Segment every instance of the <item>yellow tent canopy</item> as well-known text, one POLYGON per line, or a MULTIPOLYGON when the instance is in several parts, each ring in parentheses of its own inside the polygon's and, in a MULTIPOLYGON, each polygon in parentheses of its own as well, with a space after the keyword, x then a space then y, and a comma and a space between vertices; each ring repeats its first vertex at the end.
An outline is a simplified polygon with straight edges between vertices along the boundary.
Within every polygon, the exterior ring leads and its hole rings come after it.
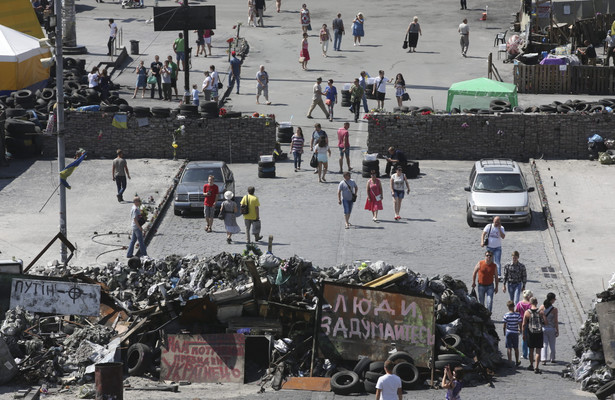
POLYGON ((39 43, 39 39, 17 31, 8 27, 0 25, 0 94, 6 94, 16 90, 25 89, 38 89, 45 86, 50 76, 49 72, 49 68, 44 68, 41 62, 41 58, 52 57, 49 48, 42 48, 39 43))
POLYGON ((23 33, 39 38, 44 38, 45 36, 31 3, 29 0, 0 0, 0 25, 6 26, 23 33))

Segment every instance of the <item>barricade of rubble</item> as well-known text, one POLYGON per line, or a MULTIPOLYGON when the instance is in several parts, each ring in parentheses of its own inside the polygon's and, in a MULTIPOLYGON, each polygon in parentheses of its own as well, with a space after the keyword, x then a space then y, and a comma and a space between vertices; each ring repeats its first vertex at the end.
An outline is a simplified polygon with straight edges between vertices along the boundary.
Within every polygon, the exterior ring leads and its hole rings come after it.
MULTIPOLYGON (((447 275, 429 277, 403 266, 392 266, 382 261, 321 268, 298 256, 283 260, 269 253, 263 255, 255 246, 242 254, 222 253, 209 257, 171 255, 163 259, 130 259, 128 263, 114 262, 103 266, 75 267, 49 266, 32 268, 30 275, 61 277, 75 282, 96 283, 101 286, 101 312, 99 317, 59 316, 37 315, 19 308, 7 311, 0 327, 0 332, 17 364, 20 373, 12 381, 52 385, 82 385, 93 381, 94 363, 117 360, 120 353, 130 375, 145 375, 157 380, 160 372, 160 346, 166 333, 228 333, 232 326, 228 322, 232 316, 251 316, 279 321, 282 327, 273 337, 273 347, 268 367, 256 373, 263 388, 269 385, 277 390, 284 379, 303 376, 334 376, 338 369, 359 368, 368 391, 367 362, 358 360, 336 360, 312 357, 312 338, 319 295, 319 285, 323 280, 360 286, 383 276, 401 273, 400 277, 386 287, 387 291, 401 294, 431 296, 435 301, 436 343, 433 364, 438 371, 451 360, 469 370, 481 369, 477 379, 486 380, 502 360, 498 347, 499 338, 489 311, 469 294, 466 284, 447 275), (132 352, 147 360, 147 365, 131 365, 132 352)), ((246 377, 254 375, 250 363, 246 359, 246 377)), ((250 329, 235 329, 236 333, 250 334, 250 329)), ((429 372, 419 369, 420 377, 425 379, 429 372)))
MULTIPOLYGON (((600 303, 609 302, 615 302, 615 273, 610 282, 607 290, 597 294, 598 302, 592 308, 586 320, 581 328, 577 342, 573 347, 575 355, 570 364, 563 370, 563 376, 574 380, 581 383, 582 390, 596 393, 597 397, 601 399, 606 398, 611 394, 615 394, 615 375, 613 370, 606 364, 605 355, 605 351, 611 351, 610 358, 613 360, 612 350, 608 350, 603 347, 605 344, 612 347, 612 343, 604 343, 602 339, 600 322, 598 312, 596 308, 600 303)), ((612 321, 602 321, 603 329, 608 329, 607 325, 612 323, 612 321)))

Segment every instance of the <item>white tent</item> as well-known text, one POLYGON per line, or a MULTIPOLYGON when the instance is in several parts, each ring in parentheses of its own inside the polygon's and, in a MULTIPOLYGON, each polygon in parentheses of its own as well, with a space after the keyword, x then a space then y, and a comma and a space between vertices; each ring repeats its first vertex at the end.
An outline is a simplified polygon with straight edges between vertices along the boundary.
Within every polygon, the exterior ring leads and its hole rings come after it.
POLYGON ((49 77, 49 68, 44 68, 40 60, 51 56, 49 48, 42 48, 39 43, 39 39, 4 26, 0 24, 0 94, 6 94, 16 90, 25 89, 36 89, 44 87, 49 77))

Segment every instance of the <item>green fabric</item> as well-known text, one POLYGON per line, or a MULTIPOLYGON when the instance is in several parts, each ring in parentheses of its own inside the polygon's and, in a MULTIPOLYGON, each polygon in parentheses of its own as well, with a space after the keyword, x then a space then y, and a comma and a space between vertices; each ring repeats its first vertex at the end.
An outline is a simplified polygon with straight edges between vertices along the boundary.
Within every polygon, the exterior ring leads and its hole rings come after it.
POLYGON ((171 78, 174 79, 177 77, 178 65, 175 63, 171 61, 170 63, 169 61, 169 65, 171 68, 171 78))
POLYGON ((458 104, 454 100, 455 96, 467 96, 480 97, 501 98, 505 98, 510 102, 512 107, 518 106, 517 97, 517 89, 516 85, 508 83, 496 81, 485 78, 478 78, 470 80, 455 83, 448 89, 447 110, 450 112, 452 106, 460 106, 464 109, 463 104, 458 104))
POLYGON ((176 46, 175 51, 178 52, 184 52, 185 47, 184 44, 184 40, 183 38, 179 38, 174 41, 176 46))

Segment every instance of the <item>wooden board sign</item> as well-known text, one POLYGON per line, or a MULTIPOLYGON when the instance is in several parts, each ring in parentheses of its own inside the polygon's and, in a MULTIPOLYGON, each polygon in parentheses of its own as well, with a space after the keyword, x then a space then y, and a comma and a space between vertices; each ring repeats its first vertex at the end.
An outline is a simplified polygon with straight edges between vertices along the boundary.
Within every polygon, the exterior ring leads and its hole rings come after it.
POLYGON ((93 316, 98 316, 100 313, 100 285, 56 281, 37 279, 32 279, 12 278, 10 303, 10 307, 23 306, 27 311, 55 314, 93 316))
POLYGON ((161 380, 180 381, 187 381, 195 383, 244 383, 245 347, 245 336, 241 334, 178 335, 167 335, 167 344, 162 348, 161 371, 161 380))
POLYGON ((347 285, 325 282, 323 286, 323 297, 328 306, 323 308, 321 322, 322 335, 321 348, 330 344, 329 349, 333 348, 337 356, 347 360, 357 360, 365 355, 373 360, 386 360, 391 350, 404 351, 411 354, 417 366, 428 367, 435 340, 434 299, 426 296, 413 296, 379 290, 363 286, 347 285))

